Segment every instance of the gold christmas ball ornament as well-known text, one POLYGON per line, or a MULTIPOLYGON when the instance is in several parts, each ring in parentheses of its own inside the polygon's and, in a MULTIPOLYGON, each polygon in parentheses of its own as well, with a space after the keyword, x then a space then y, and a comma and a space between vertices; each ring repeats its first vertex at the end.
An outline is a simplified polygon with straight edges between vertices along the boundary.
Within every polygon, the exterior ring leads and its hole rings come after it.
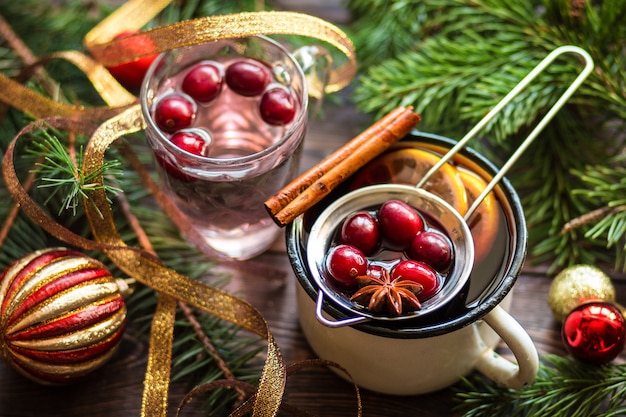
POLYGON ((48 248, 28 255, 14 262, 6 268, 0 277, 0 355, 14 368, 32 380, 46 384, 60 384, 73 382, 102 366, 112 355, 121 340, 126 321, 126 307, 118 280, 114 279, 102 263, 79 252, 62 248, 48 248))
POLYGON ((597 267, 586 265, 576 265, 567 268, 562 271, 556 276, 551 284, 548 296, 548 302, 555 318, 559 321, 563 321, 572 310, 584 302, 593 301, 601 301, 614 303, 616 295, 615 290, 610 277, 597 267))

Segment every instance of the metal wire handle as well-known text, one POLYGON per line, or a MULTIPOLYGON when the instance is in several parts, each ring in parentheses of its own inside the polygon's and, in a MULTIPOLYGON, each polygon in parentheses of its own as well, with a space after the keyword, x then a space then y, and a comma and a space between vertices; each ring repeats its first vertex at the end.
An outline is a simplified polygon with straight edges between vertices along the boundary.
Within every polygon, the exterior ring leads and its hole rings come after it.
POLYGON ((565 53, 574 53, 580 55, 585 61, 585 67, 539 123, 500 169, 473 203, 463 218, 467 221, 484 199, 533 141, 578 88, 594 68, 594 62, 590 55, 583 49, 575 46, 567 45, 555 49, 548 55, 525 77, 481 120, 425 174, 415 187, 421 188, 428 179, 482 129, 517 95, 538 75, 546 68, 559 56, 565 53))

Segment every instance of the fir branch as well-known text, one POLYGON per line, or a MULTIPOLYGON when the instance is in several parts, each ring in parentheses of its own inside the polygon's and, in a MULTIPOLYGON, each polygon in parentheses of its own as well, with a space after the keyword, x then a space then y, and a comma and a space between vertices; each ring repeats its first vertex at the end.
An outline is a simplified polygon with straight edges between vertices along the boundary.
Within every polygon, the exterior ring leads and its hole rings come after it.
POLYGON ((513 417, 606 417, 626 414, 626 405, 624 394, 626 390, 626 364, 600 366, 584 364, 570 357, 563 357, 556 355, 543 355, 537 376, 532 384, 518 390, 509 389, 493 383, 478 375, 468 377, 455 387, 457 404, 456 409, 464 412, 463 417, 490 417, 495 415, 513 417))
POLYGON ((624 163, 626 156, 619 155, 605 165, 597 166, 587 166, 582 170, 574 170, 573 174, 581 180, 584 186, 578 189, 573 190, 573 194, 581 197, 591 205, 601 207, 589 213, 595 213, 600 209, 603 215, 592 223, 588 223, 589 226, 584 235, 587 239, 606 241, 606 248, 615 248, 616 252, 615 269, 626 271, 626 265, 624 253, 626 249, 626 167, 624 163))
POLYGON ((47 188, 51 190, 47 199, 46 204, 58 193, 63 196, 63 203, 59 210, 59 215, 64 210, 71 210, 75 216, 82 199, 89 201, 88 195, 89 191, 104 189, 106 192, 116 194, 123 190, 107 184, 99 185, 93 181, 103 175, 121 175, 122 171, 118 169, 120 163, 115 160, 106 161, 88 175, 85 175, 81 167, 82 163, 82 151, 78 153, 78 160, 74 161, 69 150, 62 144, 58 137, 50 134, 45 130, 41 130, 42 139, 33 142, 33 148, 28 151, 31 155, 42 160, 36 163, 36 173, 40 176, 43 183, 38 185, 38 188, 47 188))
MULTIPOLYGON (((428 2, 398 0, 384 2, 388 10, 397 6, 421 22, 405 34, 406 39, 418 40, 409 48, 397 52, 366 68, 355 89, 353 98, 359 110, 379 116, 394 106, 412 106, 423 115, 420 129, 455 138, 461 137, 555 47, 566 44, 580 45, 593 56, 597 68, 517 164, 519 168, 509 177, 522 197, 529 228, 529 243, 534 261, 551 263, 551 270, 578 262, 593 263, 611 260, 606 250, 608 231, 621 231, 620 223, 598 226, 603 232, 585 235, 577 229, 559 233, 566 223, 598 206, 571 191, 584 186, 571 172, 585 165, 601 166, 609 156, 623 149, 623 140, 611 132, 623 130, 626 117, 626 56, 622 42, 626 35, 626 0, 617 0, 610 3, 584 1, 579 8, 564 0, 545 0, 541 8, 537 1, 510 2, 505 0, 434 0, 428 2), (422 2, 419 17, 412 14, 422 2)), ((471 144, 497 164, 503 160, 536 122, 542 117, 580 71, 581 63, 568 55, 557 60, 491 122, 483 133, 484 141, 471 144)), ((401 13, 361 15, 357 13, 357 28, 366 34, 382 22, 397 19, 399 26, 406 17, 401 13)), ((355 0, 349 3, 357 12, 381 5, 381 0, 355 0)), ((373 49, 387 47, 374 35, 367 47, 373 49)), ((618 249, 618 258, 625 256, 618 249)))

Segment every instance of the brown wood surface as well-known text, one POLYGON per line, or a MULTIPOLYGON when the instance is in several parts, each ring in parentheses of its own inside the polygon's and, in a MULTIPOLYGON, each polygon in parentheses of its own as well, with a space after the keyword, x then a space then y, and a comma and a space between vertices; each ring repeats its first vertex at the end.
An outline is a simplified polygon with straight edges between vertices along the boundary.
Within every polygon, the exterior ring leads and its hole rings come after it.
MULTIPOLYGON (((0 363, 0 417, 84 417, 139 417, 147 355, 147 344, 139 339, 136 330, 131 322, 120 349, 112 361, 103 368, 79 384, 65 387, 46 387, 31 382, 7 367, 4 363, 0 363)), ((272 250, 254 260, 283 270, 285 277, 273 277, 262 274, 258 277, 235 277, 230 287, 262 312, 266 318, 288 364, 314 356, 299 328, 295 298, 295 280, 285 253, 283 241, 279 238, 272 250)), ((551 280, 540 267, 527 267, 515 285, 512 314, 526 329, 534 341, 540 353, 565 354, 560 338, 560 327, 553 317, 547 303, 547 294, 551 280)), ((356 416, 356 403, 353 387, 327 370, 313 369, 302 371, 288 380, 285 401, 317 415, 327 417, 356 416)), ((353 137, 369 124, 370 120, 344 102, 326 106, 325 114, 311 123, 307 139, 303 169, 309 167, 353 137)), ((408 397, 388 396, 362 390, 363 415, 367 417, 420 416, 453 416, 453 392, 448 389, 434 394, 408 397)), ((177 404, 190 387, 184 382, 172 384, 169 415, 174 417, 177 404)), ((619 301, 626 301, 626 283, 622 280, 616 280, 619 301)), ((207 415, 198 407, 190 406, 183 416, 207 415)), ((340 20, 346 17, 342 11, 329 7, 325 12, 340 20)), ((309 12, 321 11, 315 7, 317 2, 303 2, 309 12)), ((505 348, 499 348, 504 355, 508 354, 505 348)))

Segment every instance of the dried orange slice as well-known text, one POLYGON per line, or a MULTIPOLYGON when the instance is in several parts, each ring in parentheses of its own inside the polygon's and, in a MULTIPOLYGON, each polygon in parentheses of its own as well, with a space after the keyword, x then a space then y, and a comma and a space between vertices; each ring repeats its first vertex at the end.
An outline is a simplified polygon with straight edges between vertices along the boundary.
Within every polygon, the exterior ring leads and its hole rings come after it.
MULTIPOLYGON (((480 264, 491 251, 497 235, 501 215, 498 206, 497 198, 493 192, 490 192, 479 205, 476 210, 468 220, 468 224, 470 228, 474 241, 475 251, 475 264, 480 264)), ((486 187, 487 183, 484 179, 477 174, 468 170, 462 169, 458 169, 458 173, 467 190, 468 200, 470 206, 486 187)))
MULTIPOLYGON (((379 156, 367 164, 356 173, 351 183, 351 188, 354 189, 369 185, 394 183, 399 184, 416 185, 426 172, 440 160, 440 156, 425 150, 413 148, 403 148, 389 151, 379 156)), ((423 188, 428 191, 442 198, 450 204, 462 215, 468 210, 468 202, 466 190, 457 170, 453 165, 446 163, 430 177, 423 188)))

